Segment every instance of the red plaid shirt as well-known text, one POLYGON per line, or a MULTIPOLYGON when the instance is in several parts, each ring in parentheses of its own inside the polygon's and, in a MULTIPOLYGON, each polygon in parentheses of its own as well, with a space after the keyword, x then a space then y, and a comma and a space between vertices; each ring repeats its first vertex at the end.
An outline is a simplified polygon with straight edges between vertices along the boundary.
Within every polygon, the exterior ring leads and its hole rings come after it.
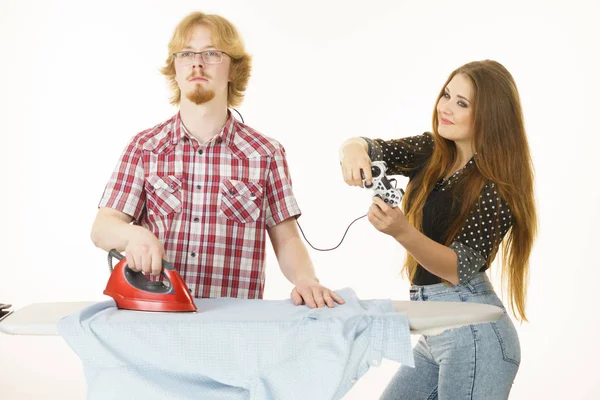
POLYGON ((166 257, 180 273, 195 297, 217 297, 262 298, 265 280, 265 230, 288 218, 301 215, 292 190, 284 149, 277 141, 262 135, 230 116, 221 132, 210 140, 201 144, 187 132, 178 114, 167 121, 135 136, 125 150, 107 185, 99 206, 118 210, 133 217, 134 223, 146 227, 165 245, 166 257))

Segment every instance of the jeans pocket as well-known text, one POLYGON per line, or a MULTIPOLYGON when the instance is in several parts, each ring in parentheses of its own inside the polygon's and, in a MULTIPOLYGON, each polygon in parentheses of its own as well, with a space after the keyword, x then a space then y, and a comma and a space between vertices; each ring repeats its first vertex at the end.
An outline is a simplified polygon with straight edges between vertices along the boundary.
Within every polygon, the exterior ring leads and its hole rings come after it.
POLYGON ((519 366, 521 359, 521 355, 520 344, 517 332, 512 322, 507 314, 504 314, 499 320, 491 323, 500 345, 504 361, 512 363, 519 366))

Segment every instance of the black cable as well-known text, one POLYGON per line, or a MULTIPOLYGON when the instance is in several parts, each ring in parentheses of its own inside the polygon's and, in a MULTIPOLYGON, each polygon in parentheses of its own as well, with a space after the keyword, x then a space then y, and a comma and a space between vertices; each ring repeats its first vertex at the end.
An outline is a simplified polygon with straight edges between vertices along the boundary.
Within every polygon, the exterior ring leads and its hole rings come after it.
POLYGON ((242 123, 245 123, 243 118, 241 114, 237 109, 233 108, 232 109, 240 116, 242 123))
MULTIPOLYGON (((357 218, 349 224, 341 240, 338 245, 332 248, 328 249, 320 249, 315 247, 309 242, 304 233, 297 219, 296 220, 298 226, 303 236, 305 241, 314 249, 318 251, 329 251, 337 249, 342 243, 345 238, 350 227, 357 221, 367 216, 367 214, 357 218)), ((242 123, 246 123, 245 122, 241 114, 237 109, 232 107, 232 111, 233 110, 240 116, 242 123)), ((112 259, 108 262, 112 271, 112 259)), ((391 182, 397 183, 396 179, 390 179, 390 183, 391 182)), ((361 175, 363 175, 363 179, 365 178, 361 169, 361 175)), ((405 192, 400 189, 403 195, 405 192)), ((393 186, 396 187, 396 185, 393 186)), ((109 258, 110 259, 110 255, 109 258)))
MULTIPOLYGON (((329 251, 337 249, 341 244, 345 238, 348 231, 351 226, 357 221, 367 216, 367 213, 351 222, 348 226, 339 244, 336 246, 332 248, 328 249, 320 249, 315 247, 309 242, 304 233, 297 219, 296 220, 298 226, 306 242, 314 249, 318 251, 329 251)), ((394 182, 394 188, 397 188, 397 179, 393 178, 389 180, 390 183, 394 182)), ((401 191, 402 195, 404 195, 404 191, 402 189, 398 189, 401 191)), ((362 169, 361 172, 362 174, 362 169)))
POLYGON ((297 219, 296 220, 298 226, 306 242, 314 249, 318 251, 329 251, 334 250, 340 246, 344 239, 351 225, 353 224, 360 219, 361 219, 367 216, 367 214, 357 218, 349 224, 339 244, 336 246, 332 248, 328 249, 320 249, 313 246, 307 239, 297 219))
MULTIPOLYGON (((357 221, 367 216, 367 214, 364 215, 356 219, 349 224, 340 242, 338 245, 332 248, 328 249, 320 249, 315 247, 309 242, 304 233, 297 219, 296 220, 298 226, 306 242, 314 249, 318 251, 329 251, 334 250, 339 247, 345 238, 348 231, 351 226, 357 221)), ((397 188, 397 179, 393 178, 389 180, 390 183, 394 182, 394 188, 397 188)), ((399 189, 402 194, 403 196, 405 192, 401 189, 399 189)))

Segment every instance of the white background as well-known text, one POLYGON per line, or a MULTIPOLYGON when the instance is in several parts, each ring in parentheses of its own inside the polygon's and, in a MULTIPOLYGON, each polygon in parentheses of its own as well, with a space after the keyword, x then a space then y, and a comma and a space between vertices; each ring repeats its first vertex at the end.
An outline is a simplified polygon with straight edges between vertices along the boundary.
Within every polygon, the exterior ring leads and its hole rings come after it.
MULTIPOLYGON (((167 54, 167 44, 175 24, 190 11, 217 12, 237 25, 255 62, 245 101, 240 109, 248 125, 280 141, 287 150, 295 192, 303 212, 300 223, 315 247, 332 247, 338 243, 348 223, 368 210, 371 193, 365 189, 345 187, 338 167, 338 147, 348 137, 362 135, 387 138, 415 135, 429 129, 435 98, 450 71, 469 61, 490 58, 501 62, 512 72, 520 91, 535 168, 540 231, 532 256, 528 313, 530 322, 518 326, 523 356, 510 399, 600 399, 595 368, 599 356, 597 295, 600 279, 597 253, 600 194, 598 174, 599 60, 599 1, 490 2, 470 1, 210 1, 0 1, 0 173, 1 181, 0 300, 19 308, 34 302, 100 300, 108 275, 105 252, 95 248, 88 237, 99 198, 122 149, 131 136, 166 119, 177 111, 168 104, 169 91, 159 70, 167 54)), ((84 399, 85 383, 79 361, 60 337, 13 337, 0 334, 0 398, 5 399, 84 399)), ((362 219, 351 228, 345 241, 336 251, 323 253, 310 250, 321 282, 332 288, 352 287, 361 298, 408 299, 408 283, 398 275, 404 255, 403 248, 362 219)), ((370 370, 355 386, 345 399, 376 399, 397 368, 396 363, 389 362, 370 370)), ((286 299, 292 287, 281 274, 269 244, 265 299, 286 299)))

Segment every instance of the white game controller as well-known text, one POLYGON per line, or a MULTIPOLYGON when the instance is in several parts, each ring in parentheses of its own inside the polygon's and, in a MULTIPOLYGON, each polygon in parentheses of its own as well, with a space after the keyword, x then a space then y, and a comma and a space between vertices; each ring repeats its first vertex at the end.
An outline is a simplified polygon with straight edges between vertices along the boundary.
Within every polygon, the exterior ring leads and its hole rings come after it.
POLYGON ((374 195, 382 199, 386 203, 392 207, 397 207, 400 203, 404 194, 404 191, 393 187, 390 181, 385 174, 387 167, 386 163, 383 161, 373 161, 371 164, 372 181, 371 185, 364 184, 366 188, 372 188, 374 192, 374 195))

